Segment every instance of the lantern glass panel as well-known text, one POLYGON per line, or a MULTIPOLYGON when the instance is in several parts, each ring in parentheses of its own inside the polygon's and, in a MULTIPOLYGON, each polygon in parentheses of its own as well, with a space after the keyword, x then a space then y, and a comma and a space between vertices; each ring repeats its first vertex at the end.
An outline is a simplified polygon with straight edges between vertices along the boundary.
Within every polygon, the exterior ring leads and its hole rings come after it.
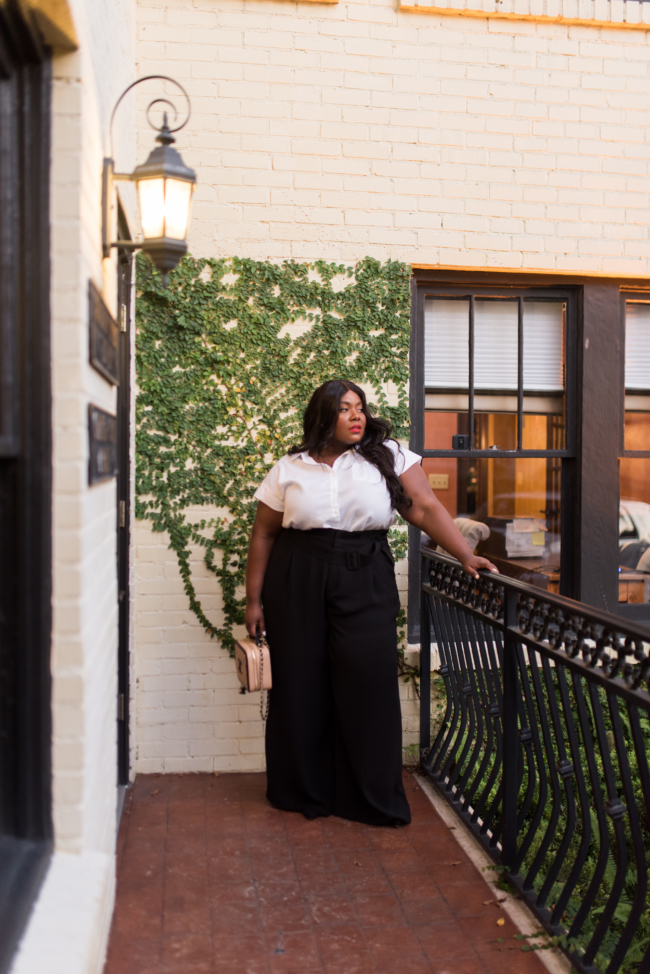
POLYGON ((164 179, 160 178, 138 180, 138 189, 142 229, 145 239, 156 239, 164 236, 165 203, 164 194, 164 179))
POLYGON ((165 191, 165 236, 172 239, 184 240, 186 236, 189 220, 193 184, 187 181, 167 177, 165 191))

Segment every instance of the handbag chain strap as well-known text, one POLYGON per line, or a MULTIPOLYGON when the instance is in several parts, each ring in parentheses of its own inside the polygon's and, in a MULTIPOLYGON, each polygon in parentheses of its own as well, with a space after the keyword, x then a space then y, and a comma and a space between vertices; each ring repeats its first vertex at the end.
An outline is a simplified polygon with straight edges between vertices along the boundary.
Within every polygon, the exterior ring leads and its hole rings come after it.
POLYGON ((263 672, 264 650, 265 641, 258 631, 255 638, 256 644, 260 651, 260 716, 263 722, 267 720, 269 712, 270 702, 270 691, 267 691, 266 698, 266 706, 264 709, 264 676, 263 672))

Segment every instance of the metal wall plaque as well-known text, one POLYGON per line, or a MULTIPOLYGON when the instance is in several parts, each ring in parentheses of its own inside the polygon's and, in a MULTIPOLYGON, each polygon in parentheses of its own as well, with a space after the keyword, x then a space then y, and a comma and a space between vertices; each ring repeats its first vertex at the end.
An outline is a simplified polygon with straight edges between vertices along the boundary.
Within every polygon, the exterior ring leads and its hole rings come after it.
POLYGON ((116 417, 89 403, 88 412, 89 440, 89 484, 95 484, 114 477, 117 473, 117 421, 116 417))
POLYGON ((111 383, 115 385, 119 385, 119 329, 118 325, 105 304, 99 291, 92 281, 89 281, 89 350, 90 364, 111 383))

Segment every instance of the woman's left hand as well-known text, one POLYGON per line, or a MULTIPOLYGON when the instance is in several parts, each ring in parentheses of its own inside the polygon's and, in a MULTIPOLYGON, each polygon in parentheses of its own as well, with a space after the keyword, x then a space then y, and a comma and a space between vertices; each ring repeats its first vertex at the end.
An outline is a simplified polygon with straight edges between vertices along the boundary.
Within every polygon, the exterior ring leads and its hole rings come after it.
POLYGON ((479 578, 478 571, 480 569, 486 569, 498 574, 497 567, 487 559, 480 556, 472 555, 461 562, 463 570, 475 578, 479 578))

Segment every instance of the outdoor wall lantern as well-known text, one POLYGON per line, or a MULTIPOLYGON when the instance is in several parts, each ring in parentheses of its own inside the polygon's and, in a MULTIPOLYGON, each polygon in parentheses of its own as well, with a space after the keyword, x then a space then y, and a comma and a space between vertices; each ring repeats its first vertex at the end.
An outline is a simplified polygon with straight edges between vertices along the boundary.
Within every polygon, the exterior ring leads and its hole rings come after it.
POLYGON ((132 84, 122 93, 112 113, 110 125, 111 157, 104 159, 103 178, 102 234, 103 256, 108 258, 112 247, 143 250, 162 273, 165 284, 168 272, 176 266, 187 250, 186 238, 189 222, 192 196, 196 182, 196 173, 184 164, 181 155, 172 145, 175 141, 173 134, 183 128, 190 119, 190 100, 183 87, 171 77, 154 75, 141 78, 132 84), (136 85, 152 79, 169 80, 180 89, 187 103, 187 115, 183 123, 170 129, 166 110, 161 128, 154 125, 149 114, 154 105, 165 104, 174 112, 174 123, 178 117, 175 107, 167 98, 160 97, 153 100, 147 108, 147 119, 152 128, 159 133, 155 141, 160 144, 152 150, 146 162, 136 167, 133 173, 115 173, 112 155, 112 127, 116 111, 126 94, 136 85), (110 241, 111 208, 113 199, 113 181, 133 181, 137 188, 143 236, 143 241, 110 241))

